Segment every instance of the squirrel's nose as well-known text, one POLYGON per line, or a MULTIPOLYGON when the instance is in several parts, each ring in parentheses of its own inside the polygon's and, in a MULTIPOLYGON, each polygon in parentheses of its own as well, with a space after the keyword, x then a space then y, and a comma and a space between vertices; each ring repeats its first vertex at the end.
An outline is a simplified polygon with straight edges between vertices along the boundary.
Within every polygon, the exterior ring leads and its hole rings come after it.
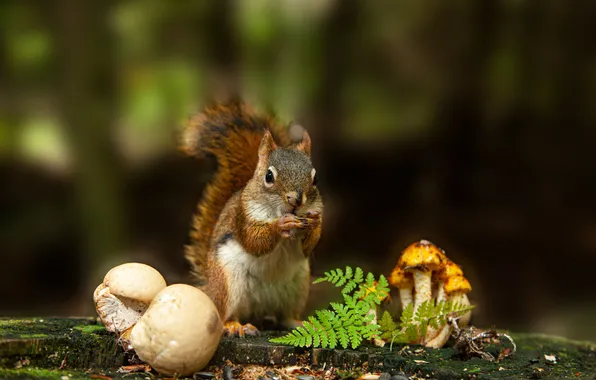
POLYGON ((301 191, 297 191, 295 192, 291 192, 286 195, 287 201, 289 204, 295 207, 298 207, 302 205, 303 197, 303 195, 301 191))

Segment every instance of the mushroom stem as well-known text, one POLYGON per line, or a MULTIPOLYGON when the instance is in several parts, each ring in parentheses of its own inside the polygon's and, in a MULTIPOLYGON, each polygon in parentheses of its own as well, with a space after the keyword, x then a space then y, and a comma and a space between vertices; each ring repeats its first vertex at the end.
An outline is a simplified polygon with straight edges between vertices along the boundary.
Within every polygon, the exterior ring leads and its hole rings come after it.
POLYGON ((445 285, 445 283, 444 281, 440 281, 438 286, 436 302, 438 303, 443 301, 447 300, 447 296, 444 289, 445 285))
POLYGON ((413 289, 412 287, 408 287, 406 288, 400 288, 399 291, 400 298, 402 306, 402 310, 406 308, 409 304, 413 303, 413 289))
MULTIPOLYGON (((441 328, 438 332, 433 329, 432 334, 430 327, 425 338, 425 346, 432 348, 441 348, 446 344, 453 330, 453 328, 449 323, 441 328)), ((449 301, 464 306, 469 306, 470 303, 466 293, 456 292, 449 296, 449 301)), ((457 325, 460 327, 465 327, 469 322, 471 315, 471 311, 468 311, 457 320, 457 325)))
MULTIPOLYGON (((445 325, 441 329, 437 330, 429 326, 424 340, 427 347, 438 348, 442 347, 446 343, 450 336, 453 328, 449 325, 445 325)), ((437 303, 443 301, 448 300, 453 302, 453 304, 458 304, 464 306, 469 306, 470 304, 469 300, 466 294, 461 292, 457 292, 453 293, 447 297, 447 296, 444 290, 444 283, 441 281, 437 295, 437 303)), ((469 311, 458 318, 457 322, 459 327, 465 327, 469 322, 471 315, 471 311, 469 311)))
POLYGON ((415 314, 420 305, 426 301, 430 301, 432 297, 431 278, 431 271, 421 269, 413 271, 414 284, 415 288, 416 295, 415 293, 414 314, 415 314))
MULTIPOLYGON (((452 332, 452 327, 448 324, 440 329, 438 333, 430 340, 426 341, 425 346, 432 348, 441 348, 446 344, 450 337, 452 332)), ((427 337, 425 340, 429 338, 427 333, 427 337)))
MULTIPOLYGON (((428 342, 432 340, 440 335, 443 329, 434 329, 433 327, 429 326, 428 325, 427 332, 424 338, 424 342, 428 342)), ((437 305, 439 303, 447 300, 447 296, 444 289, 445 283, 444 281, 440 281, 438 286, 436 300, 437 305)))
MULTIPOLYGON (((457 292, 453 294, 448 298, 455 304, 459 304, 463 306, 470 306, 470 303, 467 294, 458 292, 457 292)), ((464 314, 458 319, 458 326, 463 327, 467 326, 470 320, 471 316, 471 311, 469 311, 464 314)))
MULTIPOLYGON (((375 307, 371 307, 367 313, 367 315, 373 315, 373 318, 370 323, 373 324, 377 324, 378 319, 377 308, 375 307)), ((379 336, 374 336, 373 335, 372 340, 375 346, 380 347, 384 347, 385 343, 379 336)))

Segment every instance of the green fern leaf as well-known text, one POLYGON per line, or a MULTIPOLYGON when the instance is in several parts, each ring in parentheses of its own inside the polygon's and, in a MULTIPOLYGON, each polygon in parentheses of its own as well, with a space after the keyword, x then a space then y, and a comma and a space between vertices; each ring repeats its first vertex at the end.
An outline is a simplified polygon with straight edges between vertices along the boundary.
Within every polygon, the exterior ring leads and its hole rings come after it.
POLYGON ((363 282, 363 271, 361 268, 357 267, 355 270, 354 277, 354 281, 359 284, 363 282))
POLYGON ((413 304, 411 303, 404 308, 400 317, 401 325, 402 329, 406 325, 412 323, 414 311, 413 304))
POLYGON ((433 310, 434 308, 432 302, 433 301, 426 301, 421 304, 418 307, 414 318, 415 322, 420 323, 427 322, 427 319, 433 314, 433 310))
POLYGON ((343 315, 344 305, 336 302, 331 302, 330 305, 333 310, 340 316, 343 315))
POLYGON ((393 319, 388 311, 384 311, 384 312, 379 322, 379 324, 380 328, 383 333, 391 333, 397 329, 397 327, 393 319))
POLYGON ((459 316, 474 308, 449 302, 426 302, 419 306, 415 312, 412 304, 407 305, 400 316, 399 327, 388 312, 384 313, 379 323, 373 323, 376 317, 377 306, 389 294, 389 287, 387 279, 382 274, 377 281, 372 273, 368 273, 365 278, 361 268, 346 266, 345 270, 337 269, 325 272, 323 277, 316 279, 313 283, 329 282, 338 287, 342 287, 343 303, 332 302, 329 309, 318 310, 300 326, 284 336, 272 339, 271 342, 301 346, 311 346, 329 348, 335 348, 339 345, 344 348, 350 347, 356 348, 366 339, 377 337, 395 342, 420 342, 420 337, 425 335, 428 327, 439 328, 446 323, 449 316, 459 316))
POLYGON ((353 271, 351 267, 347 266, 346 265, 345 273, 345 277, 347 280, 351 279, 353 275, 353 271))
POLYGON ((429 320, 429 324, 432 328, 437 330, 440 329, 441 325, 443 325, 442 321, 440 317, 436 317, 434 318, 430 318, 429 320))
POLYGON ((418 335, 416 340, 420 340, 418 339, 426 336, 428 329, 428 323, 423 323, 425 322, 418 324, 418 335))
POLYGON ((336 287, 340 287, 344 285, 345 284, 347 280, 342 270, 341 269, 337 269, 338 278, 335 284, 336 287))
POLYGON ((354 326, 349 326, 347 330, 349 335, 350 344, 353 349, 357 348, 361 343, 362 341, 362 337, 360 333, 359 329, 354 326))
POLYGON ((381 333, 378 325, 374 324, 367 324, 369 325, 364 325, 362 328, 362 336, 367 339, 371 339, 371 338, 376 336, 380 336, 381 333))
POLYGON ((346 284, 342 290, 342 294, 348 294, 355 290, 356 289, 358 285, 357 283, 351 280, 346 284))
POLYGON ((413 324, 409 324, 405 326, 405 334, 409 342, 414 342, 418 341, 419 336, 418 332, 417 325, 413 324))
POLYGON ((333 349, 337 347, 337 335, 335 330, 333 329, 332 329, 328 331, 329 344, 329 348, 333 349))
POLYGON ((349 337, 348 333, 344 327, 343 326, 337 329, 337 337, 338 335, 340 345, 345 349, 348 347, 349 343, 349 337))

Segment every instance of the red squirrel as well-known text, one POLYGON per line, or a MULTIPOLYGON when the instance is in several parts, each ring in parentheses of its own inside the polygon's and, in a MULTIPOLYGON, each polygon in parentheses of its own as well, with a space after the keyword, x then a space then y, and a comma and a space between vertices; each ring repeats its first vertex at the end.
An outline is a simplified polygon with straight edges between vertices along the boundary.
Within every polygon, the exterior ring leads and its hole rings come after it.
POLYGON ((311 140, 306 130, 300 143, 291 144, 288 130, 272 116, 260 114, 241 102, 235 102, 211 105, 189 120, 182 133, 181 149, 187 154, 196 157, 215 156, 218 165, 215 173, 205 189, 192 224, 190 243, 186 248, 185 254, 202 289, 214 302, 224 323, 224 333, 243 336, 259 333, 254 324, 272 316, 284 328, 296 327, 307 300, 310 286, 310 272, 309 259, 321 236, 323 212, 323 202, 317 186, 316 172, 311 161, 311 140))

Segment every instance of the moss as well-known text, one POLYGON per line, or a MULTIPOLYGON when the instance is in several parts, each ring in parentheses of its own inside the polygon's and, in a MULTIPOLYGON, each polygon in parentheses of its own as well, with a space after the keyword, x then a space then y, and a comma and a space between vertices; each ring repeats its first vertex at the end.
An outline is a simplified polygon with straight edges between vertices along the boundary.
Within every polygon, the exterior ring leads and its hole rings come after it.
POLYGON ((95 318, 78 318, 74 319, 64 318, 38 318, 16 319, 6 319, 0 318, 0 339, 15 338, 21 338, 23 334, 29 335, 34 334, 54 335, 59 334, 67 334, 70 330, 76 326, 98 325, 95 318))
MULTIPOLYGON (((573 341, 558 337, 534 334, 512 334, 518 346, 517 354, 498 363, 489 362, 476 358, 462 361, 451 347, 435 350, 417 346, 394 345, 393 350, 366 345, 356 350, 304 349, 270 344, 268 340, 273 335, 263 332, 261 336, 252 338, 224 337, 211 364, 217 366, 229 360, 237 364, 294 365, 334 366, 348 374, 361 368, 364 362, 368 362, 368 370, 395 373, 401 372, 423 378, 452 379, 470 378, 483 379, 539 378, 544 379, 559 379, 596 378, 596 346, 589 342, 573 341), (544 355, 554 355, 557 359, 557 364, 547 361, 544 355)), ((125 363, 124 355, 115 338, 93 319, 22 319, 18 320, 0 320, 0 378, 59 378, 72 372, 74 378, 89 374, 75 371, 86 371, 118 377, 116 370, 125 363), (63 364, 65 369, 57 371, 63 364), (40 368, 52 369, 36 371, 40 368)), ((495 354, 499 347, 490 347, 490 351, 495 354)))
POLYGON ((20 336, 19 337, 23 339, 30 339, 42 338, 46 338, 50 337, 46 334, 42 334, 38 333, 39 334, 20 334, 20 336))
MULTIPOLYGON (((543 378, 548 379, 555 379, 576 378, 577 374, 593 377, 596 373, 596 348, 593 343, 567 340, 563 338, 553 337, 542 335, 520 334, 512 334, 518 345, 517 353, 512 357, 504 359, 500 363, 490 362, 475 357, 469 360, 461 360, 452 348, 445 348, 436 350, 417 347, 409 350, 413 355, 403 356, 395 355, 403 346, 394 347, 394 353, 383 351, 369 357, 369 364, 375 369, 387 371, 403 371, 409 374, 415 374, 421 377, 428 377, 443 379, 459 379, 463 377, 473 377, 479 379, 543 378), (557 359, 556 365, 545 359, 544 355, 555 355, 557 359)), ((489 348, 495 356, 498 348, 493 347, 489 348)))
POLYGON ((143 373, 133 374, 122 374, 115 371, 100 371, 102 372, 65 370, 51 369, 30 368, 14 369, 4 369, 0 368, 0 379, 11 379, 54 380, 61 380, 66 377, 70 380, 99 378, 101 376, 106 376, 113 379, 123 379, 132 380, 154 378, 155 376, 143 373))
POLYGON ((106 332, 105 327, 102 325, 78 325, 80 326, 76 326, 73 328, 85 333, 89 334, 94 333, 102 333, 106 332))
POLYGON ((66 318, 32 318, 30 319, 0 319, 0 367, 14 367, 19 360, 24 357, 28 359, 32 365, 44 368, 60 367, 64 363, 67 368, 103 368, 116 367, 124 363, 124 355, 118 346, 116 341, 95 318, 70 319, 66 318))
POLYGON ((38 380, 52 379, 61 380, 65 375, 71 380, 89 378, 89 376, 82 372, 76 371, 71 371, 53 370, 34 368, 10 369, 4 369, 0 368, 0 378, 21 379, 40 379, 38 380))

